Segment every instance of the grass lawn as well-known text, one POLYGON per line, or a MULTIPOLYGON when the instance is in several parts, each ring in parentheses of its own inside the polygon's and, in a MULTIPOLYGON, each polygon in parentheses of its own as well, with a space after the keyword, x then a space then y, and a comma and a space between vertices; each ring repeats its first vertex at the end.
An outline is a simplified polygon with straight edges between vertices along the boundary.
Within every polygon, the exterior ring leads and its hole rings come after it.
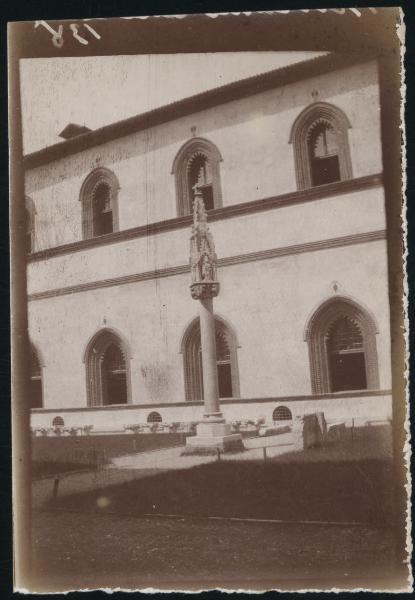
POLYGON ((59 497, 53 506, 72 510, 117 512, 123 514, 175 514, 191 516, 226 516, 271 519, 336 521, 389 524, 391 518, 393 485, 391 461, 370 459, 357 461, 282 462, 276 461, 227 461, 213 462, 188 469, 165 472, 86 493, 59 497))
POLYGON ((112 458, 133 453, 164 448, 184 444, 188 433, 176 433, 123 434, 78 436, 44 437, 33 437, 32 442, 32 480, 57 474, 86 469, 94 469, 108 462, 112 458))
POLYGON ((36 463, 44 462, 77 463, 77 465, 103 463, 112 458, 132 453, 164 448, 185 443, 186 437, 190 434, 179 432, 175 433, 122 434, 89 435, 83 436, 49 436, 32 438, 32 460, 36 463))
POLYGON ((41 461, 32 463, 32 478, 35 479, 52 476, 56 474, 67 473, 74 471, 78 471, 83 469, 87 470, 92 470, 96 468, 96 464, 81 463, 83 464, 76 463, 72 463, 52 461, 41 461))

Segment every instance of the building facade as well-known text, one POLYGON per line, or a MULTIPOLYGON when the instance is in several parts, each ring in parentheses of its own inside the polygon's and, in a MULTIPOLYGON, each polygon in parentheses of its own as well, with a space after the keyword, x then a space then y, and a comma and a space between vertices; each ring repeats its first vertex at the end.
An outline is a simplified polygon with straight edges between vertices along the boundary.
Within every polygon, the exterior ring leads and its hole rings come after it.
POLYGON ((221 291, 215 302, 218 379, 223 415, 230 420, 264 417, 267 421, 323 410, 327 419, 383 420, 391 417, 391 370, 385 203, 383 186, 378 67, 375 59, 325 55, 218 88, 94 131, 78 132, 75 125, 69 139, 25 157, 28 260, 29 329, 32 354, 32 427, 50 426, 58 416, 69 426, 93 425, 94 430, 122 430, 127 425, 151 420, 196 422, 203 415, 202 373, 197 303, 190 296, 189 242, 194 185, 201 189, 217 254, 221 291))

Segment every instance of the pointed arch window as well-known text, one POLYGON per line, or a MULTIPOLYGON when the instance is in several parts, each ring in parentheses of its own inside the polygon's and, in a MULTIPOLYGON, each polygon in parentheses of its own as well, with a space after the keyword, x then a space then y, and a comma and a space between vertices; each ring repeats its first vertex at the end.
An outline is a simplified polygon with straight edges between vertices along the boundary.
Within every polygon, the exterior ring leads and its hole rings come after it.
POLYGON ((306 189, 312 187, 352 178, 352 171, 350 151, 348 137, 348 130, 351 126, 347 117, 339 108, 327 103, 315 103, 306 108, 297 118, 291 130, 290 141, 293 144, 297 184, 298 189, 306 189))
POLYGON ((313 314, 306 331, 306 339, 308 343, 312 386, 313 393, 317 394, 356 390, 379 389, 379 380, 376 341, 376 326, 373 319, 365 309, 346 298, 337 298, 326 302, 313 314))
MULTIPOLYGON (((235 337, 233 333, 230 329, 223 321, 216 318, 215 323, 218 384, 220 398, 226 398, 239 397, 239 381, 237 359, 237 347, 235 337)), ((189 327, 184 337, 182 344, 182 350, 184 363, 185 383, 185 392, 186 400, 190 401, 203 400, 203 374, 201 340, 199 319, 195 319, 189 327)))
POLYGON ((183 145, 173 163, 172 172, 175 176, 177 213, 179 217, 191 213, 194 196, 194 186, 198 184, 202 194, 206 210, 211 210, 222 206, 222 197, 220 181, 220 164, 222 158, 216 146, 208 140, 201 138, 193 138, 183 145))
POLYGON ((118 210, 118 199, 119 183, 114 173, 108 169, 104 168, 98 168, 91 172, 86 179, 81 189, 80 198, 82 205, 82 225, 83 239, 87 239, 107 234, 118 231, 119 227, 118 210))
POLYGON ((39 358, 36 350, 33 345, 31 345, 30 352, 30 408, 42 408, 43 404, 42 375, 42 370, 39 358))
POLYGON ((130 378, 128 354, 125 343, 112 330, 102 330, 89 342, 85 357, 87 384, 87 400, 89 406, 101 406, 125 404, 129 402, 130 392, 130 378))

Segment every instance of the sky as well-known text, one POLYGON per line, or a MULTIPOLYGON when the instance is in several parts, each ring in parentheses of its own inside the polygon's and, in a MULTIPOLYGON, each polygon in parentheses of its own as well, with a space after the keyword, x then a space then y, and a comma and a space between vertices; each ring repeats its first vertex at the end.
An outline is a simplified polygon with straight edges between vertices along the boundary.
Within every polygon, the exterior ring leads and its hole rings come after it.
POLYGON ((117 56, 26 59, 21 61, 21 84, 23 141, 24 155, 61 141, 58 135, 69 122, 95 129, 200 92, 250 76, 314 57, 323 53, 311 52, 232 52, 226 53, 136 55, 117 56))

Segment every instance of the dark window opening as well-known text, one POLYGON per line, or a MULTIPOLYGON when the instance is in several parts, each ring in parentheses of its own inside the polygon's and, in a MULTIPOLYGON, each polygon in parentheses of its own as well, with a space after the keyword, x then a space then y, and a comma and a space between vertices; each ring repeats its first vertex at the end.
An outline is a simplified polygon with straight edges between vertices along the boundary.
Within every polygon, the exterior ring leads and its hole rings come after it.
POLYGON ((212 173, 208 159, 204 155, 198 154, 190 161, 188 169, 188 177, 189 189, 193 200, 194 196, 194 186, 197 185, 201 191, 206 211, 214 208, 214 203, 212 179, 212 173))
POLYGON ((41 369, 36 353, 32 349, 30 359, 30 408, 42 408, 43 404, 42 391, 42 384, 41 369))
MULTIPOLYGON (((229 398, 233 397, 232 374, 232 370, 230 352, 227 341, 224 336, 220 331, 216 330, 216 349, 217 363, 218 385, 219 398, 229 398)), ((203 400, 203 369, 201 348, 199 345, 199 363, 201 387, 201 396, 203 400)))
POLYGON ((273 421, 290 420, 292 420, 292 414, 290 409, 284 406, 278 406, 273 412, 273 416, 272 414, 273 421))
POLYGON ((94 193, 93 204, 94 213, 93 224, 93 232, 94 236, 104 235, 113 232, 113 216, 111 200, 111 194, 109 186, 105 183, 101 183, 97 187, 94 193))
POLYGON ((64 427, 64 421, 62 417, 58 416, 53 419, 52 424, 53 427, 64 427))
POLYGON ((159 413, 154 411, 155 412, 152 412, 148 415, 147 420, 148 423, 153 423, 162 422, 162 418, 160 414, 159 413))
POLYGON ((313 127, 309 135, 308 142, 310 161, 312 185, 317 186, 341 180, 338 145, 336 134, 332 126, 327 123, 319 123, 313 127))
POLYGON ((201 190, 205 208, 207 210, 211 210, 214 208, 214 204, 213 191, 212 185, 204 185, 206 186, 201 186, 200 189, 201 190))
POLYGON ((122 352, 118 346, 111 344, 107 349, 103 357, 102 366, 103 400, 105 405, 119 404, 123 404, 127 403, 127 383, 125 361, 122 352))
POLYGON ((367 389, 366 365, 362 334, 357 324, 348 317, 341 317, 334 322, 329 331, 327 337, 327 347, 331 387, 332 392, 367 389))
POLYGON ((217 367, 218 371, 219 398, 231 398, 233 394, 232 393, 232 386, 231 367, 230 363, 218 363, 217 367))

